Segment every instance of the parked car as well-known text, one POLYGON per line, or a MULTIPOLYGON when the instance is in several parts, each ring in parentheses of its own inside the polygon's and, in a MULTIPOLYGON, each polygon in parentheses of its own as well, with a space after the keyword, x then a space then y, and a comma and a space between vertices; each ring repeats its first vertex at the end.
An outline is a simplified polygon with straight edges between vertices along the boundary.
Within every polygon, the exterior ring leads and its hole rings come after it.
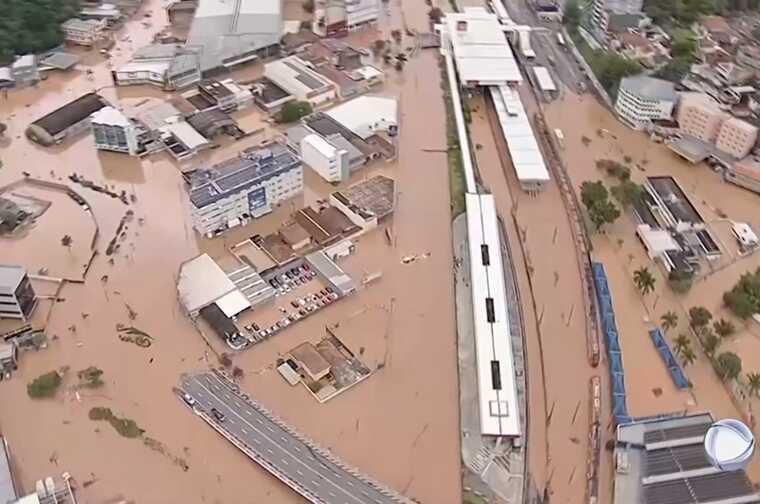
POLYGON ((260 329, 260 328, 255 322, 251 324, 253 325, 252 326, 255 331, 259 331, 260 329))
POLYGON ((299 307, 299 303, 295 300, 292 300, 290 304, 295 308, 297 308, 299 307))
POLYGON ((194 398, 192 398, 189 394, 185 393, 184 393, 182 397, 184 401, 188 406, 192 407, 194 406, 196 402, 194 398))
POLYGON ((333 289, 331 287, 327 286, 326 285, 325 290, 328 293, 333 293, 333 289))
POLYGON ((339 296, 338 295, 337 293, 332 292, 330 295, 331 299, 333 300, 337 300, 339 296))
POLYGON ((300 309, 299 310, 299 314, 303 316, 305 316, 307 312, 302 308, 300 309))

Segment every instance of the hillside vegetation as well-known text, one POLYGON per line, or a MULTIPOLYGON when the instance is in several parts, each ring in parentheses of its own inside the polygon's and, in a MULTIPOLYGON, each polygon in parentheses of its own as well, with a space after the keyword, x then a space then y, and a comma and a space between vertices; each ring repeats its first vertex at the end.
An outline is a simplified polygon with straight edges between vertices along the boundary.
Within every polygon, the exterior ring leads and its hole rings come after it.
POLYGON ((14 55, 41 52, 60 44, 62 40, 60 25, 65 20, 75 16, 79 10, 79 0, 2 0, 0 10, 0 64, 7 64, 13 60, 14 55))

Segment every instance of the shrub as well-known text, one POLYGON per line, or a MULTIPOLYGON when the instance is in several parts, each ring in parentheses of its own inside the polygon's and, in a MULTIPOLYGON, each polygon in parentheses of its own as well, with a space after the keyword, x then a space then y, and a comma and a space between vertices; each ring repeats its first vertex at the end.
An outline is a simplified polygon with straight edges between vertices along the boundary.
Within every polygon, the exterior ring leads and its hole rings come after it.
POLYGON ((693 273, 690 273, 678 270, 672 270, 668 277, 668 284, 674 292, 682 294, 689 291, 693 282, 693 273))
POLYGON ((53 397, 62 383, 62 376, 56 371, 51 371, 51 372, 41 375, 27 385, 27 391, 29 396, 33 398, 46 398, 53 397))
POLYGON ((713 327, 717 335, 721 337, 725 337, 729 336, 734 333, 736 329, 733 323, 722 318, 719 320, 714 322, 713 327))
POLYGON ((723 300, 725 305, 729 307, 734 314, 742 319, 746 319, 750 317, 754 314, 760 312, 760 267, 753 273, 746 273, 742 275, 736 285, 729 291, 723 294, 723 300))
POLYGON ((294 122, 312 113, 313 109, 310 103, 303 101, 294 101, 284 104, 280 111, 275 118, 278 123, 289 123, 294 122))
POLYGON ((79 379, 79 386, 89 388, 96 388, 105 385, 101 378, 103 374, 102 370, 94 366, 91 366, 78 372, 77 375, 79 379))
POLYGON ((103 407, 92 407, 88 414, 89 418, 94 421, 106 421, 121 435, 128 438, 134 438, 142 436, 145 431, 138 426, 135 421, 127 418, 121 418, 115 415, 109 408, 103 407))

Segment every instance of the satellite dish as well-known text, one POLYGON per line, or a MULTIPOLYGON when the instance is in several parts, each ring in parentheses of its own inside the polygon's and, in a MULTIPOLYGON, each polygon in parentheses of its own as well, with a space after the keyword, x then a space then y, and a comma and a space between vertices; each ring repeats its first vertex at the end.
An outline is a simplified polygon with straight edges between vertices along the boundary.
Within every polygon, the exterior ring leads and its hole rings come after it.
POLYGON ((705 436, 704 443, 705 452, 712 465, 717 468, 724 471, 734 471, 746 469, 755 451, 755 441, 751 431, 743 422, 733 419, 726 419, 718 421, 711 425, 705 436))

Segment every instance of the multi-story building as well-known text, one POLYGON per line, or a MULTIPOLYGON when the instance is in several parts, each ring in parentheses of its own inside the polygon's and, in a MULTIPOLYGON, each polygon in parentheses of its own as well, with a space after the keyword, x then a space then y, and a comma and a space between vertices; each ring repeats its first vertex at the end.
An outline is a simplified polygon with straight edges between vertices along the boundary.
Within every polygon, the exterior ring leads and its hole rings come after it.
POLYGON ((6 318, 19 319, 26 321, 30 318, 37 303, 37 298, 26 271, 23 267, 12 265, 0 265, 0 318, 6 318))
POLYGON ((11 68, 16 87, 21 87, 34 84, 40 80, 40 79, 36 56, 33 54, 26 54, 17 58, 11 66, 11 68))
POLYGON ((127 117, 120 111, 112 107, 108 106, 103 108, 96 112, 91 116, 91 124, 95 140, 95 145, 97 149, 125 153, 132 155, 136 155, 144 150, 139 141, 140 129, 132 120, 127 117))
POLYGON ((366 24, 373 23, 379 18, 380 8, 380 0, 318 0, 315 5, 312 27, 313 32, 320 36, 332 36, 344 34, 357 29, 366 24))
POLYGON ((328 140, 317 134, 309 134, 300 141, 300 153, 304 163, 310 167, 319 175, 328 182, 339 182, 346 179, 350 176, 349 155, 348 150, 337 147, 328 140))
POLYGON ((595 35, 604 41, 610 24, 610 16, 621 15, 640 15, 643 7, 643 0, 594 0, 592 14, 592 24, 595 31, 595 35))
POLYGON ((303 175, 301 161, 288 147, 278 142, 273 142, 260 147, 251 148, 241 152, 239 156, 222 162, 209 168, 203 168, 195 171, 190 178, 189 196, 191 219, 196 230, 205 235, 210 236, 271 212, 274 206, 301 193, 303 189, 303 175))
POLYGON ((721 126, 716 142, 716 147, 720 150, 738 159, 742 159, 750 153, 754 147, 758 137, 758 128, 740 119, 732 117, 724 121, 721 126))
POLYGON ((84 20, 76 18, 72 18, 62 23, 61 28, 63 32, 65 41, 74 44, 91 47, 104 38, 104 30, 106 26, 106 21, 92 19, 88 20, 84 20))
POLYGON ((297 56, 289 56, 282 59, 266 63, 264 69, 264 76, 279 87, 300 101, 307 101, 313 106, 319 106, 337 98, 337 85, 329 79, 314 70, 308 63, 297 56))
POLYGON ((718 103, 707 95, 702 93, 683 93, 681 96, 677 116, 678 123, 681 131, 704 142, 714 143, 717 138, 722 123, 727 118, 727 114, 720 109, 718 103))
POLYGON ((678 98, 672 83, 666 81, 645 76, 625 77, 621 80, 615 105, 616 112, 623 121, 634 129, 643 129, 653 120, 667 120, 672 118, 672 112, 678 98))
POLYGON ((149 84, 160 87, 166 90, 175 90, 184 88, 199 82, 201 78, 200 57, 197 51, 189 49, 173 44, 155 44, 138 49, 133 55, 131 60, 112 71, 112 77, 115 85, 119 86, 149 84))

